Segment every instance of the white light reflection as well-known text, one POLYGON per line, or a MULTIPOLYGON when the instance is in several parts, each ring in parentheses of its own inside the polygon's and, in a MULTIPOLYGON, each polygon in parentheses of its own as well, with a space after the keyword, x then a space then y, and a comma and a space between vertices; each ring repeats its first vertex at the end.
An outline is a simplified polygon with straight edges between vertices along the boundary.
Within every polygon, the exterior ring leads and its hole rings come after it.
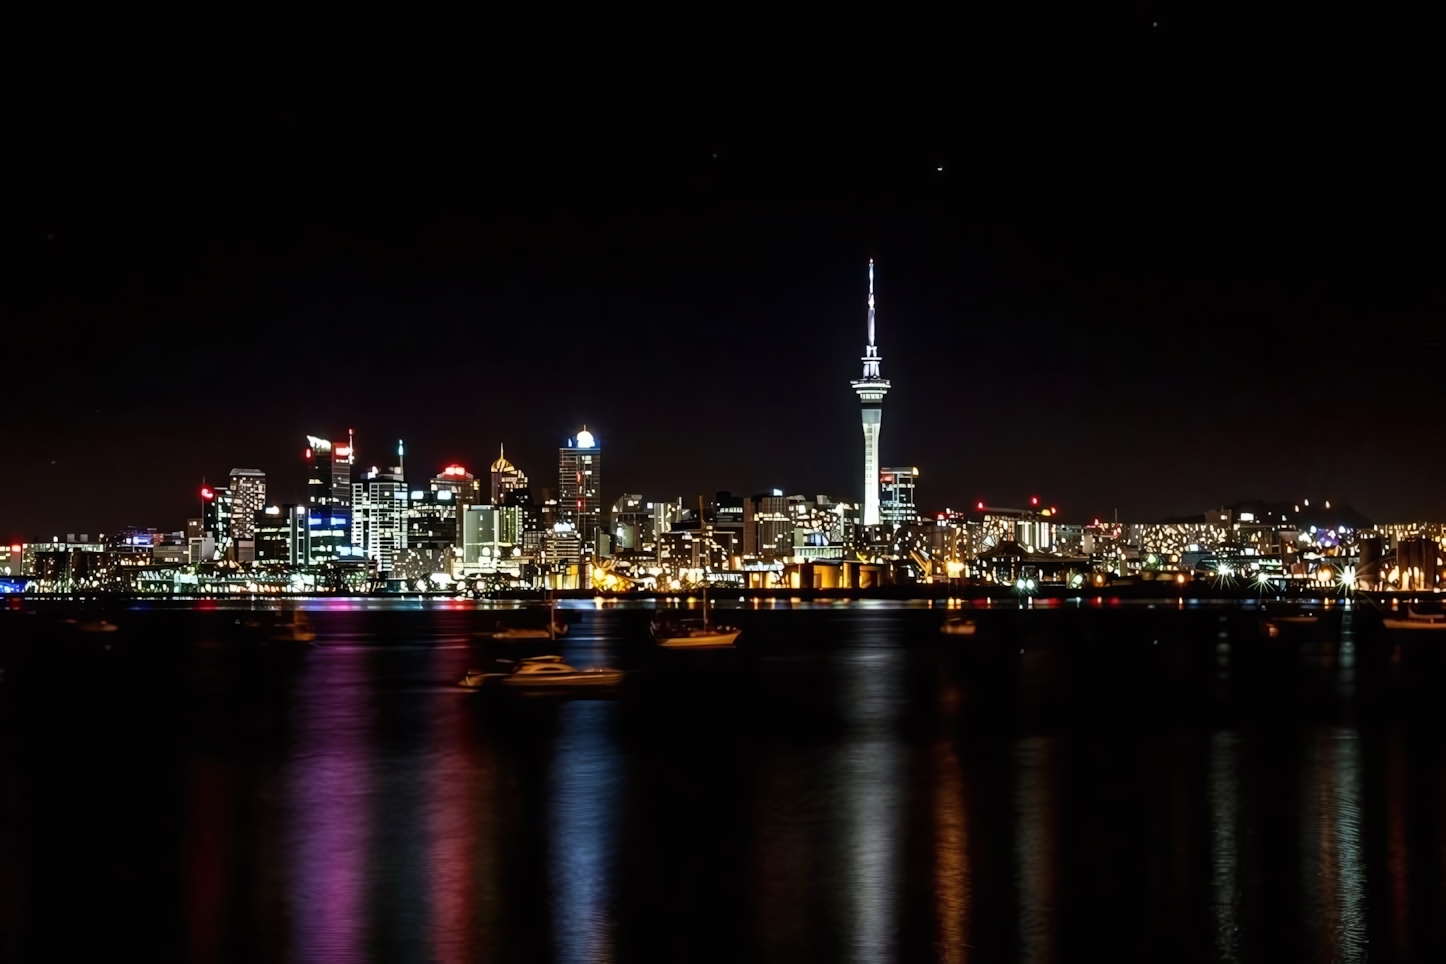
POLYGON ((1347 962, 1367 961, 1365 862, 1361 837, 1362 764, 1358 734, 1352 729, 1332 728, 1318 731, 1307 749, 1301 843, 1302 872, 1311 900, 1307 929, 1316 941, 1319 959, 1347 962))
POLYGON ((617 704, 605 701, 574 701, 560 708, 551 782, 550 872, 556 960, 570 962, 599 962, 612 960, 612 909, 622 784, 622 763, 615 736, 617 704))
POLYGON ((1219 958, 1226 961, 1240 960, 1241 900, 1239 873, 1240 737, 1237 733, 1222 731, 1213 735, 1210 748, 1208 788, 1212 843, 1212 891, 1216 946, 1219 958))
POLYGON ((844 706, 851 729, 842 747, 840 774, 844 792, 847 852, 844 920, 851 929, 848 939, 852 961, 877 962, 894 960, 901 856, 901 811, 902 751, 894 728, 902 700, 902 670, 900 654, 895 650, 853 650, 844 654, 844 706))

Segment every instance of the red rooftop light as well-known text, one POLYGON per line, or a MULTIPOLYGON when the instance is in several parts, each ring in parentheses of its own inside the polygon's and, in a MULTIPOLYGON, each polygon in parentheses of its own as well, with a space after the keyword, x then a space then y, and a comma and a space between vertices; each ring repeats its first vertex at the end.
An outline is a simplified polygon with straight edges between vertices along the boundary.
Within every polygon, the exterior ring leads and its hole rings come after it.
POLYGON ((200 491, 201 497, 205 500, 212 500, 214 497, 214 490, 207 486, 203 486, 200 491))
POLYGON ((466 472, 465 468, 461 465, 457 464, 452 464, 444 468, 443 474, 450 476, 464 476, 466 472))
POLYGON ((978 510, 982 510, 985 508, 984 503, 981 501, 977 503, 977 508, 978 510))
POLYGON ((1038 497, 1031 497, 1031 505, 1038 505, 1039 501, 1038 497))

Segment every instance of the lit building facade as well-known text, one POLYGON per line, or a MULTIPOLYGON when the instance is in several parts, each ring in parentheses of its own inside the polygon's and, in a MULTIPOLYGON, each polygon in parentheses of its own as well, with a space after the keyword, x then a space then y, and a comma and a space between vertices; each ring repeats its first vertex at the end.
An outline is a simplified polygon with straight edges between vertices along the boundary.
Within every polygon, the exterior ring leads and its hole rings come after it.
POLYGON ((352 555, 375 561, 379 572, 393 572, 397 555, 407 548, 408 491, 399 466, 382 473, 375 468, 363 474, 362 479, 352 485, 352 555))
POLYGON ((589 556, 595 551, 601 529, 600 497, 601 479, 601 451, 593 435, 584 428, 576 437, 567 440, 567 445, 559 450, 559 505, 561 520, 571 525, 580 543, 582 555, 589 556))
POLYGON ((873 288, 873 260, 869 261, 868 328, 868 343, 865 349, 862 377, 851 383, 860 399, 864 440, 864 487, 861 523, 866 526, 878 525, 881 521, 879 489, 880 473, 879 440, 881 426, 882 402, 891 384, 880 376, 881 361, 875 342, 875 302, 873 288))
POLYGON ((504 449, 499 445, 499 457, 490 467, 490 499, 492 505, 507 505, 509 493, 528 490, 528 478, 518 468, 505 458, 504 449))
POLYGON ((350 433, 345 444, 309 435, 304 455, 308 471, 307 494, 307 563, 315 565, 352 557, 352 471, 354 463, 354 446, 350 433))
POLYGON ((880 475, 880 522, 896 525, 916 524, 920 518, 917 507, 915 491, 919 470, 915 467, 884 468, 880 475))
POLYGON ((230 473, 230 537, 235 540, 250 540, 255 537, 255 516, 266 508, 266 474, 258 469, 233 468, 230 473))
POLYGON ((254 515, 255 562, 259 565, 305 565, 309 556, 307 514, 306 507, 292 504, 267 507, 254 515))

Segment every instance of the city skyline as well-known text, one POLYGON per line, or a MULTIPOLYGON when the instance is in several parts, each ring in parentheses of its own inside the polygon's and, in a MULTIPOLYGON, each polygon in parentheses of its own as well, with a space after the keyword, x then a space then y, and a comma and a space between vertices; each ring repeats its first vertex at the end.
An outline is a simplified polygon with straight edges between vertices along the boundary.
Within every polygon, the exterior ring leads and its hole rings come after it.
MULTIPOLYGON (((1295 104, 1286 124, 1247 88, 1232 97, 1213 83, 1183 98, 1091 100, 1090 120, 969 107, 975 128, 875 138, 869 151, 853 150, 854 126, 777 137, 709 124, 665 144, 602 137, 587 155, 497 134, 505 148, 450 154, 424 136, 415 140, 416 168, 382 166, 354 140, 394 128, 398 117, 337 115, 304 136, 262 114, 239 121, 225 106, 200 122, 231 140, 233 128, 271 160, 259 166, 221 150, 190 159, 191 180, 162 176, 172 143, 145 139, 111 171, 128 189, 104 193, 84 149, 42 166, 3 232, 7 284, 0 293, 11 413, 0 426, 10 468, 0 475, 0 534, 107 529, 183 513, 200 475, 217 480, 232 467, 287 465, 300 435, 354 426, 377 454, 401 437, 417 466, 488 465, 500 440, 518 465, 539 466, 583 422, 608 441, 611 481, 686 495, 713 490, 851 492, 859 473, 858 397, 840 382, 857 372, 861 264, 885 266, 889 396, 880 464, 918 466, 921 499, 943 507, 1043 493, 1070 513, 1166 518, 1230 499, 1320 497, 1352 503, 1373 518, 1446 517, 1434 379, 1406 371, 1437 356, 1442 310, 1436 278, 1439 192, 1407 125, 1341 116, 1335 103, 1295 104), (89 475, 97 464, 126 483, 97 501, 89 475), (1342 152, 1341 124, 1371 151, 1342 152), (1077 159, 1061 143, 1095 145, 1077 159)), ((53 131, 31 141, 59 151, 73 135, 53 131)), ((883 101, 863 102, 848 115, 887 116, 883 101)))

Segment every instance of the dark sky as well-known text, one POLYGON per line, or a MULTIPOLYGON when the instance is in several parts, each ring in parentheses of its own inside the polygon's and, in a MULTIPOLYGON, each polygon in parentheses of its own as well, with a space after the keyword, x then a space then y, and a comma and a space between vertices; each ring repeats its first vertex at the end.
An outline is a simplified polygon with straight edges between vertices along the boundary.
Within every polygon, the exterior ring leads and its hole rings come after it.
POLYGON ((0 317, 7 387, 0 537, 109 531, 126 524, 175 528, 196 511, 197 486, 240 466, 267 470, 276 502, 301 495, 304 435, 356 432, 362 461, 379 463, 405 438, 410 476, 421 479, 453 460, 484 469, 500 443, 538 485, 555 484, 555 447, 586 422, 605 449, 605 496, 693 497, 721 489, 858 495, 862 456, 857 401, 850 388, 864 341, 866 260, 876 259, 879 338, 889 393, 881 436, 885 464, 917 464, 926 507, 1021 503, 1036 492, 1075 519, 1111 512, 1146 521, 1245 498, 1339 500, 1381 521, 1446 517, 1442 485, 1442 160, 1432 78, 1406 54, 1384 70, 1324 50, 1230 49, 1221 23, 1153 23, 1149 10, 1092 26, 1101 45, 1066 59, 982 60, 987 40, 971 37, 930 71, 873 85, 848 72, 849 53, 784 89, 746 69, 692 92, 647 69, 611 85, 582 74, 548 88, 478 76, 402 84, 357 71, 307 85, 224 83, 169 74, 31 91, 10 123, 17 162, 7 180, 0 317))

